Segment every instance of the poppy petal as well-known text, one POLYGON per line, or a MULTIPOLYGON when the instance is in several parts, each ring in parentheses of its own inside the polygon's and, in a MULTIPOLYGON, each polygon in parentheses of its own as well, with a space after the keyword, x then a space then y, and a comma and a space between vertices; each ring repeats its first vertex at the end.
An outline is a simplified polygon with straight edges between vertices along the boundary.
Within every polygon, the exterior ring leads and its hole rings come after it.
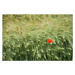
POLYGON ((49 39, 48 41, 49 43, 53 42, 53 40, 49 39))

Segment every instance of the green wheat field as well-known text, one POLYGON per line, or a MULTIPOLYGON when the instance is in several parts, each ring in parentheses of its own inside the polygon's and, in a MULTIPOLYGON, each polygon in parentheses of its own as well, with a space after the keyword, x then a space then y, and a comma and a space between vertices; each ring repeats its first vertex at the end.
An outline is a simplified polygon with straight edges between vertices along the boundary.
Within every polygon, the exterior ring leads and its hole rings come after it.
POLYGON ((59 15, 51 14, 17 14, 19 15, 15 14, 3 14, 2 17, 2 60, 5 61, 72 61, 73 59, 73 15, 71 14, 65 15, 67 14, 57 14, 59 15), (50 43, 48 43, 48 39, 52 39, 54 41, 50 43))

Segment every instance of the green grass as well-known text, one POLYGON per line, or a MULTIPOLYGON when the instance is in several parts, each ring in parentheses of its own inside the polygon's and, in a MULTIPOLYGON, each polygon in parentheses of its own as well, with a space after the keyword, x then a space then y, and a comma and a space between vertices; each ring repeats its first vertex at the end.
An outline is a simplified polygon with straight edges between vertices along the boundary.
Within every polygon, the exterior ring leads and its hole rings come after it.
POLYGON ((65 61, 65 60, 67 61, 72 60, 73 56, 73 21, 72 23, 73 19, 73 16, 71 15, 44 15, 46 14, 42 15, 41 14, 39 15, 3 15, 3 33, 2 31, 3 35, 3 51, 2 55, 3 53, 2 59, 6 61, 13 61, 13 60, 15 61, 20 60, 18 61, 25 60, 31 60, 35 61, 37 60, 44 61, 42 60, 51 61, 65 61), (52 39, 53 41, 52 43, 48 43, 47 41, 48 39, 52 39))

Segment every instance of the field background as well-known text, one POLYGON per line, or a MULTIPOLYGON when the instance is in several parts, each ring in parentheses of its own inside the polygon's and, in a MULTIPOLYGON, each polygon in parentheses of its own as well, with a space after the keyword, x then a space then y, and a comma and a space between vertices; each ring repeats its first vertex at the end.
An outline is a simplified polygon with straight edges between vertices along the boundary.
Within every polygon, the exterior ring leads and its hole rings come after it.
POLYGON ((2 31, 3 37, 3 50, 2 55, 3 53, 2 59, 5 60, 11 61, 15 60, 13 61, 24 60, 34 60, 32 61, 39 60, 48 60, 46 61, 52 60, 54 61, 59 60, 57 61, 66 60, 72 60, 73 56, 73 21, 72 23, 73 19, 73 16, 71 15, 52 15, 46 14, 48 15, 43 15, 39 14, 41 15, 3 15, 3 33, 2 31), (52 39, 53 41, 52 43, 48 43, 47 41, 48 39, 52 39))

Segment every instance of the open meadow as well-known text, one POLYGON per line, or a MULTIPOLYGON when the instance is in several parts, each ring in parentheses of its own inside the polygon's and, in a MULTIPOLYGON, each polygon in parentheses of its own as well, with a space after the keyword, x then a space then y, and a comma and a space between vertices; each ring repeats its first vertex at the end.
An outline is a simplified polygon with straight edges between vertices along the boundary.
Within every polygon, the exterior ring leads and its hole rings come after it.
POLYGON ((72 61, 73 59, 73 15, 69 14, 68 15, 64 14, 61 15, 61 14, 56 15, 52 14, 27 14, 23 15, 19 14, 18 15, 14 14, 3 14, 2 19, 2 24, 3 22, 2 29, 2 60, 5 61, 72 61), (50 43, 49 44, 48 39, 52 39, 54 41, 50 43))

